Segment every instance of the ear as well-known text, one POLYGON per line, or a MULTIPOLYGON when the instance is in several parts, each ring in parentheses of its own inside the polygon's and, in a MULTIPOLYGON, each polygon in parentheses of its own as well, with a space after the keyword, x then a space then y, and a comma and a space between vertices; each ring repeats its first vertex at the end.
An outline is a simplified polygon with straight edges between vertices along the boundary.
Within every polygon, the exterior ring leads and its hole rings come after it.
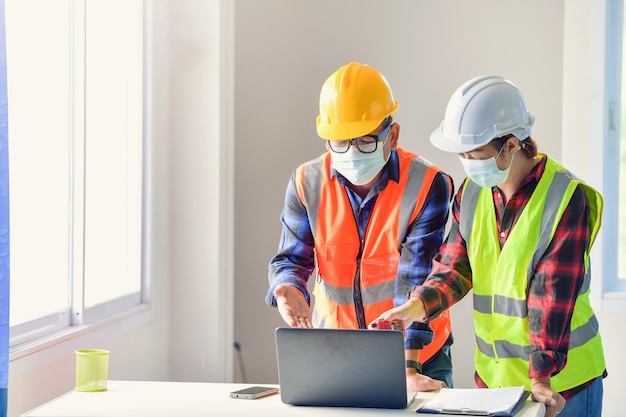
POLYGON ((507 141, 505 146, 508 153, 511 154, 515 153, 516 151, 520 149, 520 142, 517 137, 513 136, 511 136, 507 141))
POLYGON ((391 133, 390 132, 391 137, 390 138, 391 148, 392 150, 397 148, 398 144, 400 129, 400 125, 396 122, 394 122, 391 127, 390 129, 391 133))

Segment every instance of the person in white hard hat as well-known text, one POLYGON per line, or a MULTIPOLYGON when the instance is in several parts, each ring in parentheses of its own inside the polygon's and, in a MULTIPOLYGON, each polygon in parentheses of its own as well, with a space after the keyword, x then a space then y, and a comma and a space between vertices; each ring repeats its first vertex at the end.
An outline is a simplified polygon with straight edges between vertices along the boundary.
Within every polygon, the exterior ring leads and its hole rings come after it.
POLYGON ((381 314, 380 319, 429 322, 473 290, 474 321, 476 338, 475 357, 475 380, 478 387, 524 386, 536 401, 546 403, 546 416, 601 416, 603 385, 606 369, 598 323, 589 301, 590 281, 589 254, 601 224, 603 200, 600 194, 547 155, 538 153, 536 141, 530 136, 535 117, 527 110, 525 99, 519 89, 505 77, 483 76, 471 79, 459 87, 450 98, 443 122, 431 135, 431 142, 440 149, 458 154, 467 176, 457 193, 453 204, 451 230, 434 260, 431 273, 425 282, 412 291, 408 302, 381 314))

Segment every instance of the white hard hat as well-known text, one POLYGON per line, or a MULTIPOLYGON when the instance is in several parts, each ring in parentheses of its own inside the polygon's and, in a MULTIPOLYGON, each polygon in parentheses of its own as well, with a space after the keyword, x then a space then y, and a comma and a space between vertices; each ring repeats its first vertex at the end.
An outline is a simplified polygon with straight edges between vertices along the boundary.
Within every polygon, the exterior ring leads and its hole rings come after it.
POLYGON ((434 130, 430 137, 431 144, 444 151, 458 153, 467 152, 487 144, 493 139, 510 134, 515 135, 519 140, 523 140, 530 136, 530 129, 534 122, 534 116, 527 110, 524 98, 519 89, 506 78, 499 76, 480 76, 467 81, 454 92, 448 103, 444 119, 438 128, 434 130))

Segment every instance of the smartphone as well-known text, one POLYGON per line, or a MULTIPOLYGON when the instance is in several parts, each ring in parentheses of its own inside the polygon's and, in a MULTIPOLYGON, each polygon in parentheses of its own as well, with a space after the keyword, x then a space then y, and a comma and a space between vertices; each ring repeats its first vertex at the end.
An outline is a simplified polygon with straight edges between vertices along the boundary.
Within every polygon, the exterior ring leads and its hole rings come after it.
POLYGON ((246 388, 231 392, 230 395, 231 398, 254 399, 262 397, 273 394, 279 392, 279 388, 272 387, 256 386, 246 388))

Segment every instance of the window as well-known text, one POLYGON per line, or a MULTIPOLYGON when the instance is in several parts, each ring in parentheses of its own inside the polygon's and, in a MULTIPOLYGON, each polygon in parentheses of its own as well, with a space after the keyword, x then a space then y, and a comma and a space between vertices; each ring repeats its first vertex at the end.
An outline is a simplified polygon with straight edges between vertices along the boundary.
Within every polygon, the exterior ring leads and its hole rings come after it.
POLYGON ((622 88, 623 82, 626 78, 626 67, 624 45, 626 47, 624 25, 625 18, 623 0, 610 0, 607 4, 606 16, 607 22, 606 41, 607 45, 606 80, 605 88, 606 94, 606 116, 604 156, 604 187, 605 209, 603 223, 604 240, 603 245, 603 293, 626 293, 626 104, 626 89, 622 88), (617 227, 606 227, 613 224, 617 227))
POLYGON ((143 0, 84 0, 60 2, 44 0, 19 0, 6 3, 7 74, 8 88, 11 242, 11 282, 10 317, 12 346, 79 325, 92 323, 146 302, 146 286, 142 274, 143 89, 143 0))

